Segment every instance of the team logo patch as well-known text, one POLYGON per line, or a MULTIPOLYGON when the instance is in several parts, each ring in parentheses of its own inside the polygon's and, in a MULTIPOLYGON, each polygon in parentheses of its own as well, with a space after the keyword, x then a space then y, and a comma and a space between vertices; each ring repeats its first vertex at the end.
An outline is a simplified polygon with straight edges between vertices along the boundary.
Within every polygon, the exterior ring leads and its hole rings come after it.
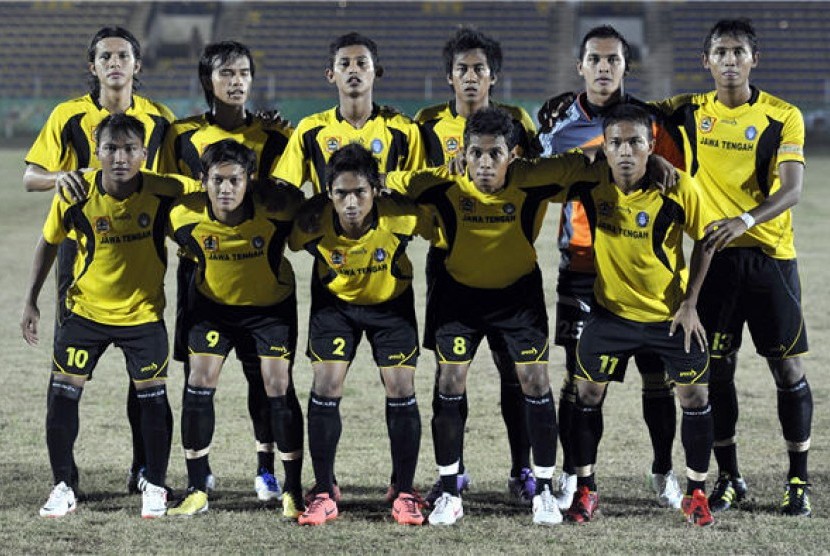
POLYGON ((461 197, 459 203, 461 211, 470 213, 475 212, 476 204, 475 200, 470 197, 461 197))
POLYGON ((100 216, 95 218, 95 229, 96 233, 102 234, 106 234, 111 230, 112 226, 109 217, 104 216, 100 216))
POLYGON ((597 207, 597 211, 600 216, 604 217, 608 217, 612 215, 614 211, 614 204, 602 201, 598 203, 597 207))
POLYGON ((345 264, 346 259, 345 254, 338 250, 336 250, 331 252, 330 257, 331 263, 336 266, 340 266, 345 264))
POLYGON ((151 221, 150 216, 146 213, 141 213, 138 217, 137 222, 140 227, 145 228, 149 226, 151 221))
POLYGON ((701 118, 699 125, 699 130, 703 133, 709 133, 713 128, 717 119, 709 116, 705 116, 701 118))
POLYGON ((508 203, 504 205, 502 209, 505 214, 510 215, 514 214, 516 210, 516 206, 511 203, 508 203))
POLYGON ((217 236, 214 235, 202 236, 202 243, 204 250, 210 252, 214 252, 219 250, 219 240, 217 236))
POLYGON ((753 140, 757 135, 757 129, 753 126, 749 126, 745 131, 745 138, 748 140, 753 140))
POLYGON ((379 248, 374 251, 373 257, 376 262, 383 262, 387 257, 387 255, 386 251, 382 248, 379 248))
POLYGON ((636 218, 636 222, 639 227, 643 228, 647 226, 649 222, 650 218, 648 212, 642 211, 637 214, 636 218))
POLYGON ((460 143, 459 138, 455 137, 447 137, 445 140, 445 147, 447 152, 452 154, 456 153, 459 149, 460 143))
POLYGON ((262 249, 265 243, 263 238, 260 236, 256 236, 252 239, 251 243, 252 245, 255 249, 262 249))
POLYGON ((376 138, 371 141, 370 148, 371 146, 371 151, 375 154, 379 154, 383 151, 384 147, 383 143, 380 139, 376 138))
POLYGON ((326 147, 328 152, 332 153, 336 151, 340 148, 340 137, 327 137, 325 140, 326 147))

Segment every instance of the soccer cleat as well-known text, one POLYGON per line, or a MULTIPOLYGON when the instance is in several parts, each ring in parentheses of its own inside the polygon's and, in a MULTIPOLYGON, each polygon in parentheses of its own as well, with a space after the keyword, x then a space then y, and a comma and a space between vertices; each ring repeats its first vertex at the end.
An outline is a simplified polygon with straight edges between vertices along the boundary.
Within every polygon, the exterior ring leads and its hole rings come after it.
POLYGON ((452 525, 464 515, 463 510, 462 501, 460 496, 453 496, 448 493, 442 493, 437 499, 434 504, 434 509, 430 514, 428 520, 431 525, 452 525))
POLYGON ((147 519, 157 518, 165 515, 167 511, 166 502, 167 504, 167 491, 165 487, 152 484, 145 480, 142 486, 142 506, 141 517, 147 519))
POLYGON ((533 523, 541 525, 554 525, 562 523, 563 517, 555 499, 551 493, 549 487, 545 486, 542 493, 533 497, 532 502, 533 523))
POLYGON ((736 505, 746 497, 747 491, 747 485, 743 478, 740 477, 734 478, 727 474, 721 473, 718 478, 708 500, 711 512, 717 512, 724 511, 736 505))
MULTIPOLYGON (((318 493, 318 488, 316 482, 305 494, 304 498, 304 502, 307 507, 311 504, 318 493)), ((329 493, 332 495, 332 499, 336 502, 341 502, 341 491, 338 484, 334 483, 332 489, 334 493, 329 493)))
POLYGON ((39 511, 39 516, 53 518, 62 517, 71 512, 75 511, 77 504, 75 495, 73 489, 64 482, 61 482, 54 486, 47 501, 39 511))
POLYGON ((392 510, 392 514, 397 523, 404 525, 422 525, 424 521, 424 517, 421 511, 421 504, 416 496, 410 493, 402 493, 398 494, 393 504, 392 510))
POLYGON ((338 517, 338 510, 336 502, 330 497, 329 493, 321 493, 316 495, 305 511, 299 517, 297 522, 301 525, 308 525, 317 526, 325 523, 338 517))
POLYGON ((555 496, 557 504, 560 510, 566 510, 570 508, 572 504, 574 496, 577 490, 577 478, 575 474, 570 474, 563 472, 560 476, 558 481, 559 491, 555 496))
POLYGON ((657 499, 658 503, 661 507, 668 508, 680 509, 683 496, 676 476, 671 469, 665 474, 651 473, 649 477, 649 483, 651 488, 657 495, 657 499))
POLYGON ((274 475, 263 468, 260 467, 259 474, 255 477, 254 486, 257 497, 260 501, 279 500, 281 499, 282 492, 280 484, 278 480, 274 475))
MULTIPOLYGON (((425 498, 425 506, 430 507, 434 506, 435 502, 443 493, 443 488, 440 477, 433 485, 430 491, 425 498)), ((465 471, 457 475, 457 486, 459 495, 469 490, 472 483, 471 476, 465 471)))
POLYGON ((531 469, 527 468, 523 468, 520 473, 519 477, 509 477, 508 482, 508 491, 512 497, 516 499, 521 505, 531 505, 535 496, 536 488, 536 480, 531 469))
POLYGON ((189 517, 208 512, 209 505, 207 493, 193 488, 189 488, 186 497, 176 506, 167 510, 167 516, 189 517))
POLYGON ((206 492, 210 492, 215 490, 216 484, 216 480, 215 476, 211 473, 209 473, 206 478, 205 484, 206 492))
POLYGON ((781 506, 781 512, 785 515, 794 516, 811 517, 810 490, 810 484, 797 477, 792 477, 785 486, 784 497, 781 506))
POLYGON ((145 468, 143 466, 136 469, 132 468, 128 471, 127 480, 127 490, 129 494, 138 494, 142 492, 140 484, 144 477, 145 468))
POLYGON ((696 526, 704 527, 711 526, 714 522, 714 518, 710 510, 708 499, 701 489, 695 489, 691 495, 684 495, 681 505, 681 509, 686 518, 687 522, 696 526))
POLYGON ((592 520, 598 507, 598 493, 595 491, 590 491, 588 486, 585 485, 578 487, 570 507, 565 514, 565 518, 569 521, 581 524, 592 520))
POLYGON ((293 494, 289 492, 285 492, 282 497, 283 517, 290 519, 296 519, 305 512, 301 502, 303 498, 297 494, 293 494))

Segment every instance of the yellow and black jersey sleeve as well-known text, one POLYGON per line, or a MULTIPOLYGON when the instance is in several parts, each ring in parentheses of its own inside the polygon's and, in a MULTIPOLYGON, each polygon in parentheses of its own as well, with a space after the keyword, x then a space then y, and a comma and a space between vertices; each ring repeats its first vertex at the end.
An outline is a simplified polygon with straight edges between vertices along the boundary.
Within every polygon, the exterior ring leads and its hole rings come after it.
MULTIPOLYGON (((89 95, 59 104, 52 112, 25 158, 26 164, 35 164, 49 171, 72 170, 83 168, 100 168, 100 163, 95 153, 94 131, 100 122, 110 114, 89 95)), ((148 151, 145 169, 154 170, 158 167, 160 151, 164 137, 173 118, 172 112, 165 106, 134 94, 132 104, 126 113, 139 119, 145 125, 145 146, 148 151)))

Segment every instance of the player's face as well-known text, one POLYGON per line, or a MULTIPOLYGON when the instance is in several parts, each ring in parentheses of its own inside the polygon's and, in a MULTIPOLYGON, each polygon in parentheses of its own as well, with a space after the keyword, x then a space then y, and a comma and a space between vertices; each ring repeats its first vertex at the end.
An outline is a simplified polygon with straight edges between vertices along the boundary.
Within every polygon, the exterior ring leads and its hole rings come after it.
POLYGON ((489 98, 490 87, 496 83, 497 77, 491 73, 486 56, 483 50, 479 48, 456 54, 453 61, 452 74, 448 76, 448 81, 455 93, 457 100, 467 102, 482 102, 489 98))
POLYGON ((592 102, 597 102, 598 99, 606 99, 620 90, 626 67, 625 62, 622 43, 616 38, 592 38, 587 41, 583 58, 577 63, 578 74, 583 77, 586 89, 592 102))
POLYGON ((208 170, 207 175, 202 184, 207 191, 212 208, 216 214, 229 214, 241 208, 247 190, 248 180, 244 167, 236 163, 225 162, 213 165, 208 170))
POLYGON ((646 173, 648 159, 653 150, 654 142, 649 139, 649 130, 644 124, 624 121, 612 125, 606 128, 603 148, 616 183, 625 186, 632 185, 641 179, 646 173))
POLYGON ((250 62, 247 56, 240 56, 227 62, 213 69, 210 79, 212 89, 216 102, 231 106, 244 106, 249 94, 252 82, 250 62))
POLYGON ((96 154, 100 160, 104 176, 108 182, 117 183, 127 183, 135 177, 145 162, 147 152, 141 141, 137 136, 130 134, 117 134, 113 136, 110 129, 104 129, 100 136, 96 154))
POLYGON ((96 44, 94 61, 89 64, 89 71, 98 78, 102 88, 118 90, 132 85, 134 77, 140 69, 140 62, 136 60, 130 43, 125 39, 118 37, 109 37, 101 40, 96 44))
POLYGON ((352 45, 338 49, 334 58, 333 69, 326 69, 326 75, 330 83, 334 83, 340 92, 352 97, 357 97, 366 94, 372 90, 375 77, 375 66, 371 53, 367 47, 362 45, 352 45))
POLYGON ((515 154, 509 149, 504 136, 478 135, 470 135, 469 143, 465 148, 465 158, 467 166, 467 173, 481 192, 488 193, 494 193, 505 187, 506 175, 510 162, 515 158, 515 154))
POLYGON ((705 68, 709 69, 718 88, 742 88, 748 85, 749 77, 752 68, 756 67, 758 62, 758 56, 757 52, 753 55, 749 41, 744 37, 739 38, 727 35, 712 38, 709 52, 703 56, 703 64, 705 68))
POLYGON ((353 172, 342 172, 336 176, 332 183, 329 195, 341 225, 345 229, 353 229, 362 227, 367 221, 374 206, 376 192, 368 181, 366 177, 353 172))

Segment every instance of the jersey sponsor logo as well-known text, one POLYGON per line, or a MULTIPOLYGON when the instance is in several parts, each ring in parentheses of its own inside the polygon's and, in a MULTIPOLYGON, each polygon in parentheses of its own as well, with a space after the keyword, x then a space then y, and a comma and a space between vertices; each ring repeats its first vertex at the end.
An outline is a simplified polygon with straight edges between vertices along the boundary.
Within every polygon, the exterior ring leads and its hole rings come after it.
POLYGON ((451 137, 446 137, 444 141, 445 143, 445 148, 447 152, 451 154, 454 154, 459 151, 460 141, 458 137, 453 136, 451 137))
POLYGON ((538 350, 534 347, 529 348, 531 349, 526 349, 521 351, 520 353, 521 355, 532 356, 538 355, 538 350))
POLYGON ((712 131, 717 120, 716 118, 708 116, 703 116, 700 121, 699 126, 699 130, 703 133, 708 133, 712 131))
POLYGON ((141 368, 138 372, 143 373, 153 372, 157 370, 158 370, 158 365, 154 362, 149 365, 141 368))
POLYGON ((101 234, 105 234, 111 231, 112 225, 109 217, 105 216, 99 216, 95 218, 95 229, 96 233, 101 234))
POLYGON ((506 203, 503 207, 502 209, 505 214, 511 215, 515 213, 516 209, 515 205, 511 203, 506 203))
POLYGON ((210 252, 214 252, 219 250, 219 241, 218 236, 212 235, 208 235, 206 236, 202 236, 202 244, 205 251, 210 252))
POLYGON ((374 260, 378 262, 382 262, 387 258, 387 254, 386 251, 382 248, 377 248, 374 252, 373 256, 374 260))
POLYGON ((459 201, 459 207, 461 211, 466 212, 475 212, 476 202, 473 198, 469 197, 461 197, 459 201))
POLYGON ((130 220, 133 216, 129 213, 121 213, 123 214, 118 214, 113 216, 113 220, 118 221, 123 221, 130 220))
POLYGON ((326 137, 325 142, 326 148, 329 153, 333 153, 340 148, 341 141, 339 137, 326 137))
POLYGON ((330 253, 330 260, 332 265, 339 266, 343 265, 346 261, 346 257, 344 253, 338 250, 335 250, 330 253))
POLYGON ((146 213, 140 213, 137 220, 139 226, 143 228, 149 227, 150 223, 150 216, 146 213))
POLYGON ((650 218, 648 213, 644 211, 640 211, 636 217, 636 222, 639 227, 643 228, 647 226, 649 222, 650 218))
POLYGON ((269 351, 280 353, 288 353, 288 349, 284 346, 269 346, 269 351))
POLYGON ((370 142, 371 151, 375 154, 380 154, 384 149, 384 145, 380 138, 375 138, 370 142))
POLYGON ((745 133, 745 138, 748 140, 754 140, 757 135, 757 130, 754 126, 750 126, 746 128, 745 133))
POLYGON ((403 361, 407 359, 407 355, 403 353, 399 353, 397 354, 393 354, 388 356, 388 360, 393 361, 403 361))
POLYGON ((256 249, 262 249, 265 243, 264 238, 260 236, 256 236, 252 239, 251 243, 252 247, 256 249))

